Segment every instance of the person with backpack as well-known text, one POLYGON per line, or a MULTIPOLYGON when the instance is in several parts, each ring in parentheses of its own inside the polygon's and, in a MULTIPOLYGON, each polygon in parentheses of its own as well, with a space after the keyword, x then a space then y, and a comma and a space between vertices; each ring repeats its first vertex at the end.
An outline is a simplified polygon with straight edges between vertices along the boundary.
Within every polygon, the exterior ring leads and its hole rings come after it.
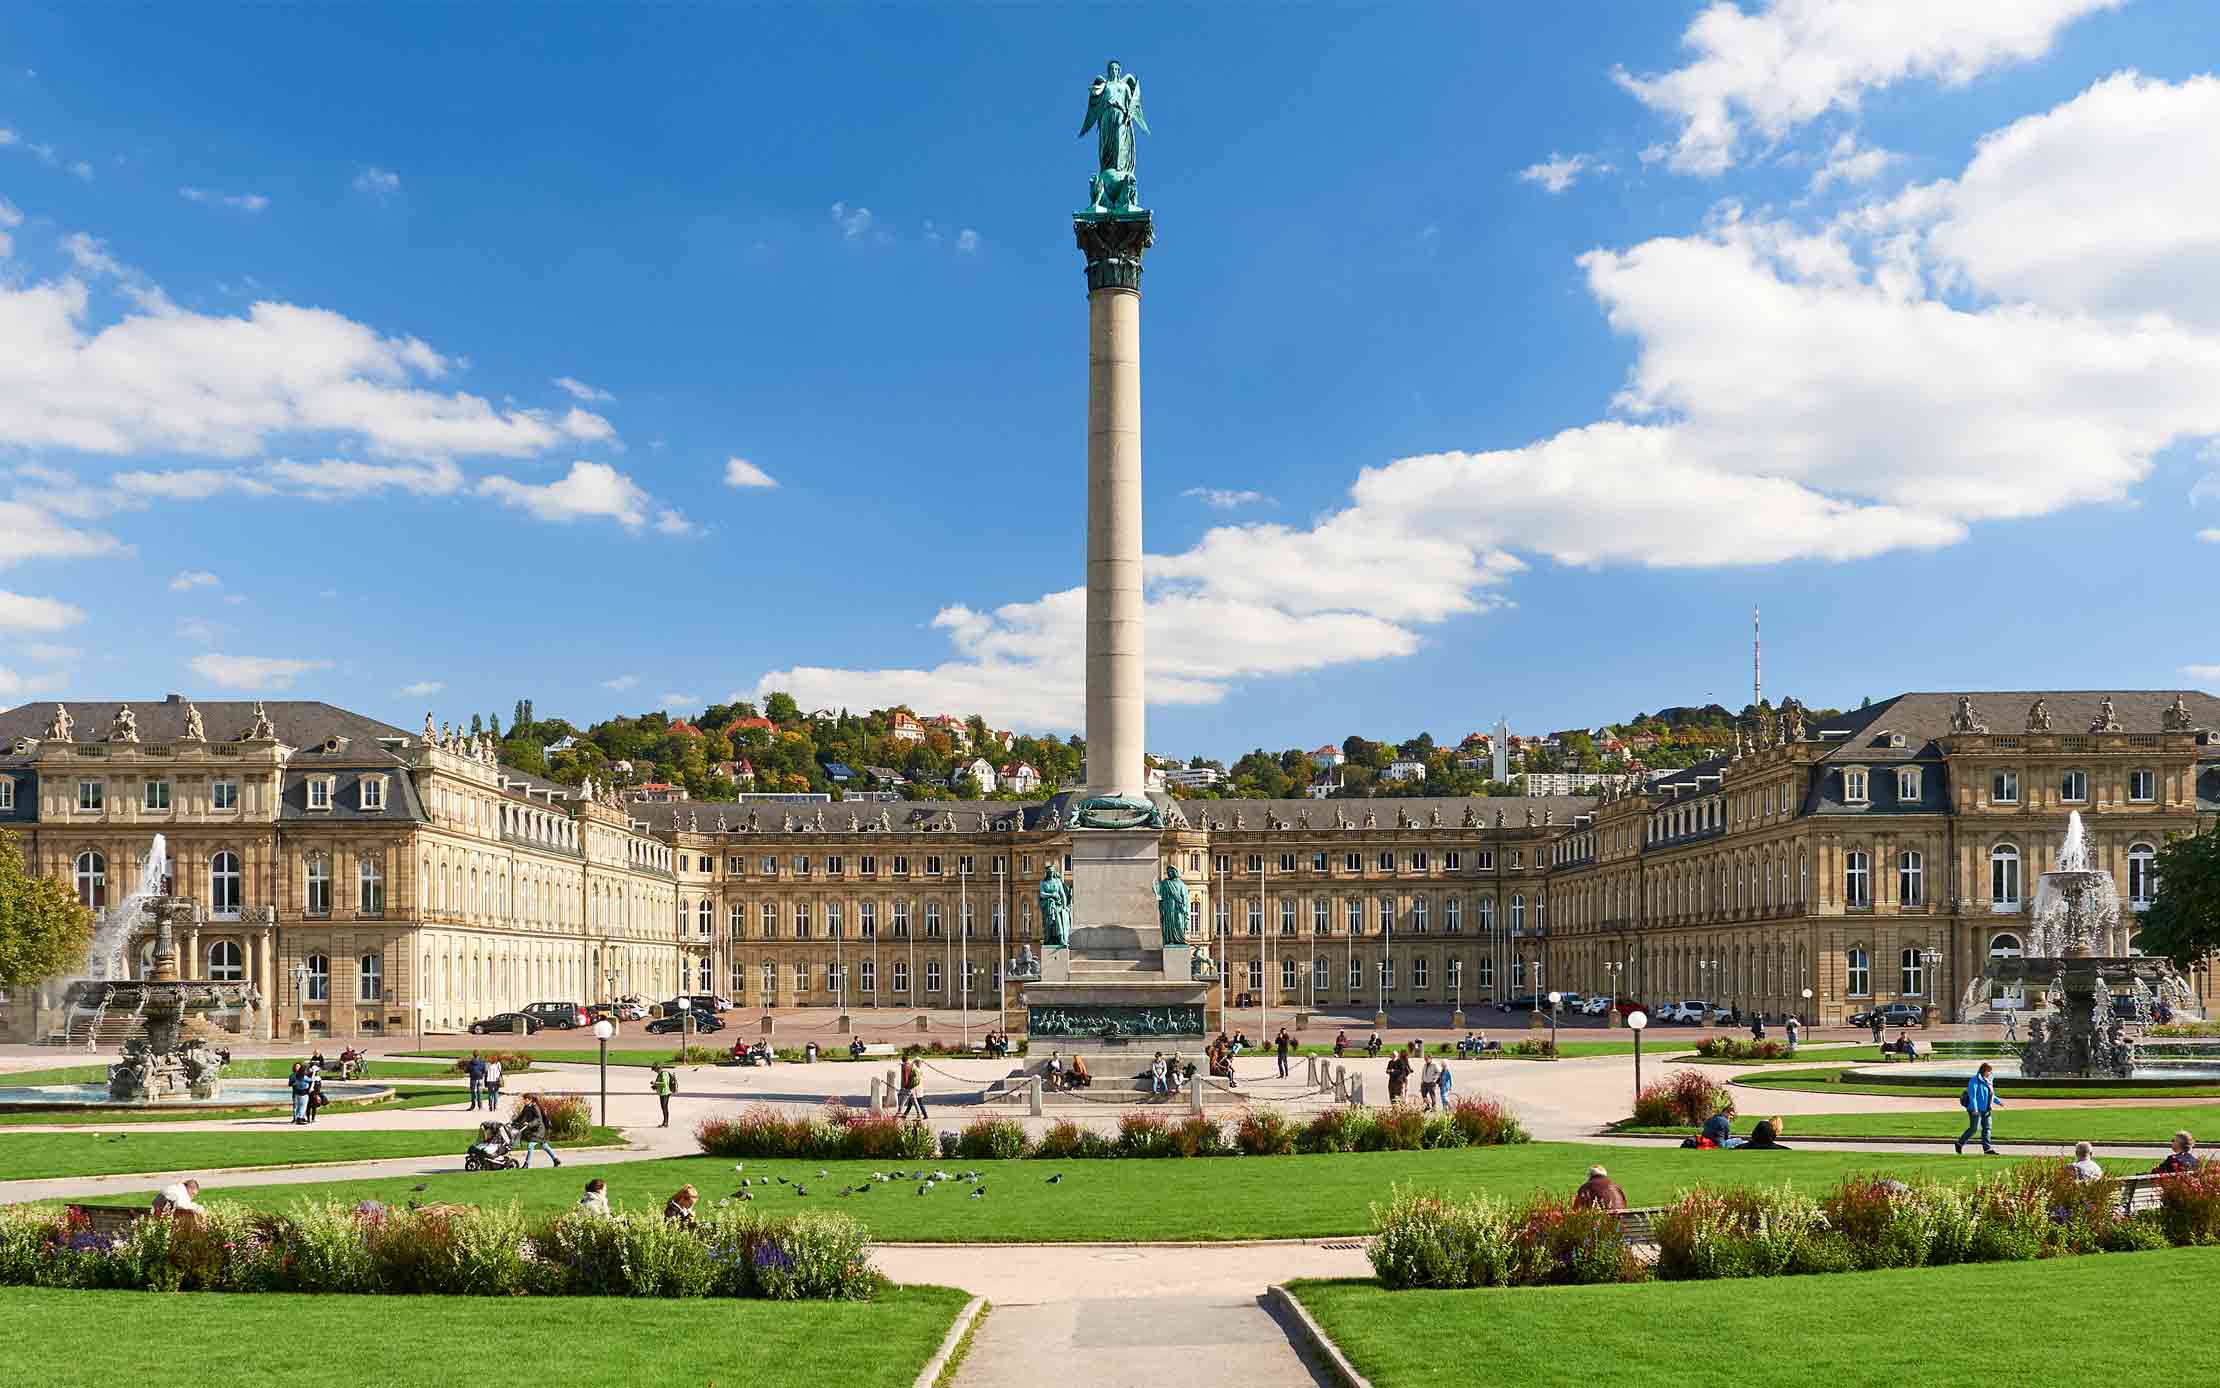
POLYGON ((524 1150, 524 1167, 530 1167, 534 1150, 544 1151, 557 1168, 563 1163, 548 1141, 550 1126, 536 1096, 527 1094, 516 1115, 516 1125, 524 1150))
POLYGON ((913 1056, 904 1056, 900 1072, 898 1117, 908 1116, 914 1107, 916 1117, 922 1121, 928 1117, 921 1096, 921 1070, 913 1056))
POLYGON ((661 1110, 661 1127, 666 1128, 670 1127, 670 1104, 676 1089, 675 1073, 660 1063, 654 1066, 652 1091, 658 1098, 661 1110))
POLYGON ((1994 1108, 2001 1105, 1993 1080, 1993 1065, 1984 1061, 1974 1077, 1969 1080, 1961 1096, 1961 1104, 1968 1114, 1968 1126, 1953 1145, 1957 1153, 1963 1155, 1966 1142, 1978 1132, 1985 1155, 1999 1155, 1992 1141, 1992 1115, 1994 1108))

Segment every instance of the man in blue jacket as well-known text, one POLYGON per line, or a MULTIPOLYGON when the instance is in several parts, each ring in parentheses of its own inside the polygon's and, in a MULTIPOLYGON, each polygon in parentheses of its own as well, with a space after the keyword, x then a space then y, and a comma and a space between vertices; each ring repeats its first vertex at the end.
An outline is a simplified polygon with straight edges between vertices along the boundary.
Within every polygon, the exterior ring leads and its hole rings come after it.
POLYGON ((476 1112, 484 1100, 484 1085, 486 1073, 486 1064, 478 1052, 474 1051, 462 1067, 468 1079, 470 1099, 469 1109, 476 1112))
POLYGON ((1984 1061, 1975 1076, 1970 1079, 1961 1097, 1961 1103, 1968 1113, 1969 1125, 1954 1144, 1958 1154, 1963 1155, 1966 1142, 1978 1132, 1984 1154, 1998 1155, 1992 1143, 1991 1123, 1993 1110, 2000 1105, 1993 1080, 1993 1066, 1984 1061))

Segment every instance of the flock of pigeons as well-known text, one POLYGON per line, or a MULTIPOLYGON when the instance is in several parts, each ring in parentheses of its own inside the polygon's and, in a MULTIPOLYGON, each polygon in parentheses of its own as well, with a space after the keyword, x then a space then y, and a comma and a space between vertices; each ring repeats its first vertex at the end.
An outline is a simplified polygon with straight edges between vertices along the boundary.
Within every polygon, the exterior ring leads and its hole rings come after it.
MULTIPOLYGON (((837 1193, 838 1198, 865 1196, 877 1185, 917 1182, 916 1194, 923 1197, 942 1184, 970 1186, 969 1199, 983 1199, 988 1191, 982 1173, 974 1169, 953 1173, 936 1168, 932 1170, 872 1172, 865 1183, 841 1188, 837 1193)), ((740 1186, 728 1197, 742 1201, 753 1201, 757 1187, 789 1186, 796 1197, 810 1196, 809 1188, 800 1180, 790 1181, 786 1175, 746 1176, 744 1163, 735 1163, 734 1171, 741 1174, 740 1186)), ((1064 1176, 1059 1172, 1047 1177, 1045 1184, 1060 1184, 1064 1176)), ((822 1167, 816 1175, 821 1179, 830 1179, 830 1172, 822 1167)))

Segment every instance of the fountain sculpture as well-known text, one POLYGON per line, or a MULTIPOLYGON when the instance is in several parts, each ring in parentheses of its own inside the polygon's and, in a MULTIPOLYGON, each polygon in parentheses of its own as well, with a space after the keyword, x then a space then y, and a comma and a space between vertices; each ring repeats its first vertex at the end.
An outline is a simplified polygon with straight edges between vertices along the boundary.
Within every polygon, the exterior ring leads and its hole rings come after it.
POLYGON ((2194 1006, 2192 991, 2167 960, 2138 956, 2129 949, 2134 920, 2124 919, 2112 874, 2092 866, 2079 812, 2072 814, 2056 868, 2038 877, 2025 958, 1995 958, 1966 993, 1969 1008, 1993 981, 2031 983, 2046 990, 2053 1014, 2032 1019, 2017 1069, 2026 1078, 2058 1076, 2128 1079, 2138 1071, 2140 1038, 2160 1000, 2182 1009, 2194 1006), (2116 989, 2131 1001, 2132 1019, 2120 1016, 2113 1004, 2116 989))

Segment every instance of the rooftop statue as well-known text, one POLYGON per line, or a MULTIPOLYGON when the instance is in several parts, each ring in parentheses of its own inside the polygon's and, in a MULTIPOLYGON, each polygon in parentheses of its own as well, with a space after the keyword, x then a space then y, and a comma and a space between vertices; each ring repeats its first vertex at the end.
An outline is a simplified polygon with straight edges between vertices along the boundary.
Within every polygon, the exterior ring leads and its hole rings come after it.
POLYGON ((48 740, 68 741, 73 738, 74 721, 64 705, 57 703, 43 736, 48 740))
POLYGON ((1093 78, 1080 136, 1095 130, 1098 140, 1098 173, 1090 179, 1088 208, 1081 216, 1110 216, 1141 213, 1135 173, 1135 128, 1146 133, 1149 129, 1143 114, 1140 85, 1136 76, 1123 73, 1120 64, 1112 59, 1103 75, 1093 78))

